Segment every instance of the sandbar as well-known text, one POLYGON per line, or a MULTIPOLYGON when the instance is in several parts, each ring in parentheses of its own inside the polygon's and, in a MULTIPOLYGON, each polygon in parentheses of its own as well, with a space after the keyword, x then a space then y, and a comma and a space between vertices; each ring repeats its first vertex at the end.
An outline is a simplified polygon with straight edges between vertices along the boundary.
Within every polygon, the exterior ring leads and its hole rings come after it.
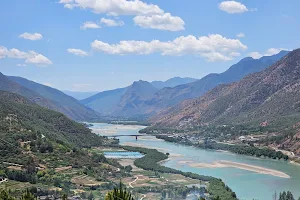
POLYGON ((230 161, 229 161, 222 160, 211 163, 196 163, 193 161, 179 161, 179 164, 186 164, 189 166, 199 168, 224 168, 231 167, 240 169, 250 171, 261 174, 265 174, 283 178, 289 178, 291 177, 287 174, 283 172, 276 170, 263 167, 254 165, 251 165, 243 163, 234 162, 230 161))

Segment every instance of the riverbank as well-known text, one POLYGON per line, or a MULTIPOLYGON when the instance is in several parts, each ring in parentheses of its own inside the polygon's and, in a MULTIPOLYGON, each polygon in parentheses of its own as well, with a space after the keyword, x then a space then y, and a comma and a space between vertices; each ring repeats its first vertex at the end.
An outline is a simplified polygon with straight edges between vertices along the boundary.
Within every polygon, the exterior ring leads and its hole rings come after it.
POLYGON ((236 194, 220 179, 215 178, 210 176, 200 175, 195 173, 189 172, 185 172, 171 168, 160 165, 159 162, 168 159, 167 155, 155 149, 149 149, 141 147, 123 146, 121 147, 125 149, 125 150, 130 151, 136 151, 145 154, 145 156, 141 158, 135 160, 134 163, 135 166, 143 169, 162 173, 177 174, 185 176, 185 177, 195 179, 200 181, 209 182, 208 192, 214 197, 217 198, 229 200, 237 200, 236 194))
POLYGON ((137 125, 132 125, 114 124, 110 124, 109 126, 97 127, 90 127, 90 129, 92 129, 95 134, 102 135, 111 135, 116 134, 121 132, 119 131, 132 131, 141 129, 145 128, 145 126, 137 125))
MULTIPOLYGON (((230 167, 245 170, 254 172, 260 174, 265 174, 274 176, 282 178, 290 178, 290 176, 289 175, 285 173, 280 171, 267 168, 254 165, 250 165, 248 164, 229 161, 224 160, 220 160, 212 163, 197 163, 193 161, 179 161, 178 164, 186 164, 191 167, 200 168, 211 168, 209 169, 216 168, 226 168, 230 167)), ((164 153, 165 153, 169 152, 170 154, 167 160, 160 161, 159 164, 163 163, 170 160, 173 160, 179 157, 183 157, 183 155, 179 154, 174 154, 167 149, 160 148, 156 148, 149 146, 139 144, 131 142, 125 142, 124 145, 128 146, 143 147, 141 148, 155 149, 164 153)))
POLYGON ((267 168, 243 163, 233 162, 224 160, 220 160, 212 163, 197 163, 193 161, 179 161, 179 164, 185 164, 191 167, 202 168, 226 168, 230 167, 240 169, 254 172, 260 174, 265 174, 283 178, 292 178, 287 174, 285 173, 280 171, 267 168))

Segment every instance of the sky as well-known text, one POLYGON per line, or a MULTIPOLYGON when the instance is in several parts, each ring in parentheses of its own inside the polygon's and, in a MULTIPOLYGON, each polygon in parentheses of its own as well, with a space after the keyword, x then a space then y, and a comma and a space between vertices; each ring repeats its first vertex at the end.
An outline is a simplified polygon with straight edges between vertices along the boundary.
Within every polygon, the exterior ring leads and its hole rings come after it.
POLYGON ((190 0, 186 1, 178 0, 82 0, 0 0, 0 70, 3 74, 22 77, 63 90, 78 91, 101 91, 126 86, 137 80, 165 80, 176 76, 200 78, 210 73, 219 73, 224 71, 244 57, 251 56, 257 59, 262 56, 275 54, 282 50, 292 50, 300 47, 300 40, 299 36, 300 28, 300 0, 247 0, 233 1, 211 0, 190 0))

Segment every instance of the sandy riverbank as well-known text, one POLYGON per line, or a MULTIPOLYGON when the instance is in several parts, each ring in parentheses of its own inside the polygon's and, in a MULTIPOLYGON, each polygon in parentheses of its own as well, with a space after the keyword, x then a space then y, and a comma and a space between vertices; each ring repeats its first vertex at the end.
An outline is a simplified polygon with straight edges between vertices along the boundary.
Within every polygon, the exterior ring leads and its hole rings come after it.
POLYGON ((95 133, 101 135, 102 134, 106 135, 119 133, 121 129, 122 131, 135 130, 139 130, 145 128, 146 128, 146 126, 136 125, 109 125, 111 126, 96 127, 98 128, 92 127, 89 128, 95 133))
POLYGON ((250 171, 261 174, 265 174, 279 177, 284 178, 289 178, 291 177, 287 174, 283 172, 276 170, 258 166, 246 164, 244 163, 233 162, 229 161, 221 160, 222 161, 218 161, 211 163, 196 163, 193 161, 179 161, 179 164, 187 164, 188 166, 200 168, 222 168, 231 167, 240 169, 250 171))

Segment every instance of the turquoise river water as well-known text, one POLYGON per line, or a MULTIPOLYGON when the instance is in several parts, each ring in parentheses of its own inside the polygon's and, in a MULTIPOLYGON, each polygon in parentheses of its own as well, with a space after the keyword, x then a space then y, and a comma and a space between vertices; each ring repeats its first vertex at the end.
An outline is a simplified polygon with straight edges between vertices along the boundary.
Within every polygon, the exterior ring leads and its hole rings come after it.
MULTIPOLYGON (((288 190, 292 192, 298 200, 300 193, 300 166, 283 161, 269 159, 265 159, 217 151, 212 151, 171 143, 157 139, 151 136, 139 137, 137 141, 136 141, 135 137, 129 136, 127 137, 120 137, 120 143, 128 145, 129 144, 140 145, 157 149, 164 152, 168 152, 172 155, 178 155, 167 161, 163 165, 180 170, 190 172, 221 178, 233 191, 235 191, 240 200, 251 200, 255 199, 260 200, 272 200, 275 192, 279 193, 284 190, 288 190), (259 166, 280 171, 287 174, 292 178, 283 178, 270 175, 261 174, 250 171, 230 167, 226 168, 201 168, 191 167, 186 164, 181 164, 180 161, 188 161, 186 160, 198 163, 208 163, 223 160, 242 163, 259 166)), ((137 134, 139 130, 144 127, 138 126, 130 126, 95 123, 92 129, 95 133, 106 136, 117 135, 124 135, 137 134)))

